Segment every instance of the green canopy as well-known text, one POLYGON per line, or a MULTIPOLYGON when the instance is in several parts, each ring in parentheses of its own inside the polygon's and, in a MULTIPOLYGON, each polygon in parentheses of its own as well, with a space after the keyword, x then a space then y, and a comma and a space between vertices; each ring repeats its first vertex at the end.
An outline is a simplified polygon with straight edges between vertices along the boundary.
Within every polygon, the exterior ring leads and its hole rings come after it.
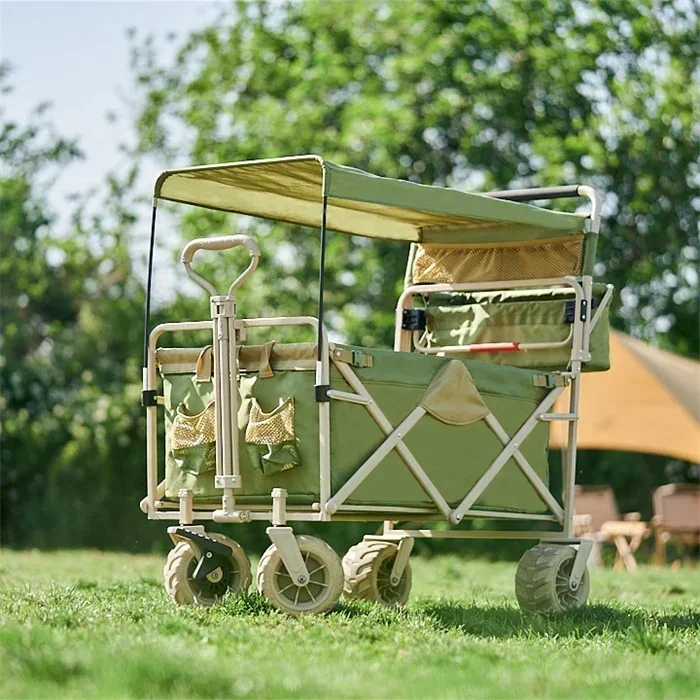
POLYGON ((280 158, 191 167, 165 171, 157 178, 154 194, 156 198, 320 228, 323 196, 327 195, 327 228, 336 231, 374 238, 422 243, 494 243, 565 237, 583 233, 585 216, 549 211, 538 207, 450 189, 379 177, 357 169, 337 165, 314 155, 280 158))

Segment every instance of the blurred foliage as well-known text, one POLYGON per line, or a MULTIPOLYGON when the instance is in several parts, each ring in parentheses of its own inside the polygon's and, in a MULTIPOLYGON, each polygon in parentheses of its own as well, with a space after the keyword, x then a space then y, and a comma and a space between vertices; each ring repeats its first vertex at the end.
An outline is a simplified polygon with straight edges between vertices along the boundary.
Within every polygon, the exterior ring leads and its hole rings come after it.
MULTIPOLYGON (((78 203, 67 231, 56 231, 46 203, 46 189, 59 170, 81 155, 76 145, 57 136, 46 121, 46 106, 39 108, 22 127, 4 119, 0 139, 3 167, 0 183, 0 254, 2 333, 2 407, 3 429, 0 455, 2 466, 2 539, 3 545, 124 547, 144 526, 124 504, 137 502, 143 489, 138 467, 143 461, 143 422, 139 405, 142 284, 133 274, 126 236, 135 217, 120 205, 120 192, 129 185, 111 180, 105 185, 105 202, 99 217, 87 217, 82 204, 78 203)), ((7 91, 7 73, 2 86, 7 91)))
MULTIPOLYGON (((682 354, 698 355, 698 261, 700 53, 697 10, 691 3, 539 0, 494 0, 489 3, 442 0, 366 0, 362 2, 237 2, 206 29, 188 35, 170 62, 163 61, 153 38, 132 37, 136 145, 131 149, 132 171, 106 179, 98 209, 79 199, 70 224, 57 231, 45 197, 54 177, 80 155, 77 145, 54 133, 43 106, 22 126, 2 120, 0 135, 0 270, 2 286, 2 543, 14 546, 86 546, 147 548, 164 536, 136 510, 144 488, 144 424, 139 406, 143 288, 135 232, 137 175, 146 158, 189 164, 311 153, 386 176, 479 191, 510 187, 588 183, 607 193, 597 273, 619 289, 613 312, 613 325, 682 354)), ((317 300, 318 232, 182 207, 173 214, 178 246, 195 236, 246 230, 260 241, 264 261, 241 295, 241 313, 259 316, 314 313, 317 300)), ((400 291, 407 250, 403 245, 331 234, 328 253, 327 322, 334 336, 369 346, 391 345, 394 303, 400 291)), ((648 511, 651 486, 686 477, 685 466, 657 458, 590 452, 582 457, 580 481, 612 483, 623 509, 648 511)), ((203 295, 183 293, 179 284, 157 309, 154 320, 206 318, 209 305, 203 295)), ((243 258, 203 255, 205 274, 227 287, 243 258)), ((339 548, 372 527, 354 526, 336 535, 339 548)), ((263 527, 247 529, 244 544, 262 545, 263 527)), ((473 544, 482 551, 494 552, 493 543, 473 544)), ((157 289, 169 284, 156 272, 157 289)))
MULTIPOLYGON (((132 63, 141 91, 137 154, 156 153, 186 165, 310 153, 386 176, 479 190, 510 187, 588 183, 607 193, 598 273, 620 291, 613 324, 683 354, 697 354, 699 346, 697 276, 700 179, 697 157, 700 140, 700 37, 696 7, 679 3, 547 0, 495 0, 489 3, 442 0, 365 1, 361 2, 239 2, 209 27, 188 37, 171 63, 161 63, 152 40, 134 44, 132 63)), ((333 236, 328 257, 330 327, 355 343, 390 345, 393 307, 407 256, 405 246, 333 236)), ((184 236, 249 227, 262 243, 265 263, 245 295, 243 308, 253 313, 308 313, 316 302, 318 236, 280 226, 195 211, 184 214, 184 236)))

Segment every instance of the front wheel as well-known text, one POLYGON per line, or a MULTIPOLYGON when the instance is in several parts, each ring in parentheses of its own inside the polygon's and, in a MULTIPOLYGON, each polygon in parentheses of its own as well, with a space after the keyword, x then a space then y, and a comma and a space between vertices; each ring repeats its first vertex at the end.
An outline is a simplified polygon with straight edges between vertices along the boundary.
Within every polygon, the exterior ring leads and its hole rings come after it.
POLYGON ((200 554, 189 540, 180 540, 169 553, 164 568, 164 580, 166 591, 176 605, 196 605, 211 606, 219 602, 227 593, 236 596, 245 593, 251 582, 251 569, 250 562, 242 547, 235 541, 219 533, 207 533, 208 537, 230 548, 232 554, 224 566, 218 567, 201 581, 194 580, 194 572, 199 560, 200 554))
POLYGON ((587 567, 576 589, 570 587, 570 578, 577 552, 570 545, 540 544, 525 552, 518 565, 515 582, 515 590, 518 603, 523 610, 544 614, 560 615, 586 605, 589 593, 589 576, 587 567))
POLYGON ((391 572, 399 549, 395 543, 376 541, 363 541, 349 549, 342 562, 345 576, 344 593, 348 599, 362 599, 374 602, 390 607, 400 607, 406 603, 410 594, 412 583, 411 565, 407 562, 399 582, 391 582, 391 572))
POLYGON ((308 581, 302 585, 298 585, 291 577, 276 546, 272 544, 262 556, 257 571, 257 590, 278 610, 294 615, 323 613, 329 610, 337 603, 343 588, 343 572, 339 557, 331 547, 319 538, 307 536, 297 536, 296 539, 309 574, 308 581))

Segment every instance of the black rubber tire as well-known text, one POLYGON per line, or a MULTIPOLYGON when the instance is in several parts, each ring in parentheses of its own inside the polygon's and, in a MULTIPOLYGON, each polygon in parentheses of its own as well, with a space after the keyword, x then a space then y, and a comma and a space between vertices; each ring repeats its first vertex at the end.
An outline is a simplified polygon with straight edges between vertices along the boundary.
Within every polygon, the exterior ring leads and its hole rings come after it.
POLYGON ((410 563, 407 563, 399 583, 395 586, 391 585, 389 577, 398 549, 398 545, 388 542, 364 541, 350 548, 343 559, 344 583, 344 595, 350 599, 362 599, 378 603, 390 607, 401 607, 406 603, 410 595, 412 584, 412 574, 410 563))
POLYGON ((527 611, 550 615, 561 615, 584 606, 588 598, 590 585, 587 567, 577 589, 572 591, 568 584, 569 578, 577 552, 569 545, 539 544, 526 552, 519 561, 515 579, 515 589, 516 597, 521 608, 527 611))
POLYGON ((225 595, 239 596, 246 592, 252 580, 250 562, 242 547, 235 541, 220 533, 207 533, 207 536, 231 548, 233 569, 228 581, 216 585, 208 586, 209 590, 202 589, 192 580, 191 575, 198 558, 190 542, 185 540, 179 541, 169 553, 163 570, 165 590, 176 605, 193 605, 212 606, 221 601, 225 595))

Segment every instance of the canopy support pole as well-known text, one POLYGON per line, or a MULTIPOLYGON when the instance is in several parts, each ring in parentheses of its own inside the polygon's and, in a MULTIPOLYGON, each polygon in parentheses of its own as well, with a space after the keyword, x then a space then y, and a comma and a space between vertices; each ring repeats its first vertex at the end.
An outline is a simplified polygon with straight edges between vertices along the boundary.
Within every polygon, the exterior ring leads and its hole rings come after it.
POLYGON ((329 386, 322 376, 322 365, 329 351, 325 346, 323 328, 325 273, 325 264, 327 241, 327 230, 326 226, 327 218, 326 171, 324 167, 321 226, 321 247, 319 269, 319 284, 317 345, 317 366, 315 387, 317 403, 330 402, 328 394, 329 386))
POLYGON ((148 364, 148 349, 150 325, 151 297, 153 262, 156 223, 157 205, 158 200, 154 197, 152 211, 147 274, 146 296, 144 320, 144 343, 143 366, 145 369, 148 364))

